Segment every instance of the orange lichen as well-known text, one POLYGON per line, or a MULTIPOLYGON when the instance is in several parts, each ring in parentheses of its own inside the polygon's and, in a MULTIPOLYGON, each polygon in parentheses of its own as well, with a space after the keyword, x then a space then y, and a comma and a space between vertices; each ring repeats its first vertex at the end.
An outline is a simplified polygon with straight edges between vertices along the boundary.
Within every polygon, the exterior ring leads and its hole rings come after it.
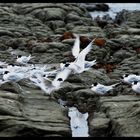
POLYGON ((63 32, 65 33, 61 36, 60 40, 62 41, 62 40, 75 38, 72 32, 63 32))
POLYGON ((140 53, 140 48, 135 48, 137 49, 133 49, 138 53, 140 53))
POLYGON ((106 40, 103 38, 96 38, 94 41, 95 45, 102 47, 103 46, 106 44, 106 40))
POLYGON ((107 73, 113 72, 113 71, 117 66, 118 65, 109 63, 107 64, 97 63, 97 64, 93 66, 96 70, 97 69, 101 68, 105 69, 107 73))

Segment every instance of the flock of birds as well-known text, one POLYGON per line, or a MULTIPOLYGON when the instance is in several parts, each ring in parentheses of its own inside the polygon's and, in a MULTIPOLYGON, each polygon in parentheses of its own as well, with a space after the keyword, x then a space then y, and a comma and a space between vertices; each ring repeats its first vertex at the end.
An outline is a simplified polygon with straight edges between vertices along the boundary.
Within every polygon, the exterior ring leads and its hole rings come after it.
MULTIPOLYGON (((88 70, 94 65, 97 63, 96 60, 90 61, 86 61, 86 55, 90 52, 92 48, 92 44, 94 43, 95 39, 93 39, 81 52, 80 49, 80 39, 79 35, 75 34, 74 34, 76 38, 72 49, 72 53, 75 59, 73 62, 60 63, 60 67, 58 69, 54 70, 48 70, 47 65, 40 67, 42 66, 35 66, 35 64, 31 64, 27 63, 34 57, 30 55, 28 56, 24 56, 18 55, 16 61, 17 64, 18 62, 18 65, 10 64, 5 63, 7 62, 0 62, 0 76, 1 74, 0 85, 1 85, 7 82, 17 82, 25 78, 27 78, 35 85, 39 87, 43 90, 46 95, 51 95, 52 91, 58 90, 61 86, 62 83, 72 74, 78 74, 88 70)), ((121 84, 122 82, 133 85, 132 86, 132 90, 137 93, 140 94, 140 75, 134 74, 125 74, 121 77, 121 84)), ((105 94, 109 91, 116 87, 119 83, 118 83, 108 86, 96 82, 91 85, 91 90, 98 94, 104 95, 105 94)))

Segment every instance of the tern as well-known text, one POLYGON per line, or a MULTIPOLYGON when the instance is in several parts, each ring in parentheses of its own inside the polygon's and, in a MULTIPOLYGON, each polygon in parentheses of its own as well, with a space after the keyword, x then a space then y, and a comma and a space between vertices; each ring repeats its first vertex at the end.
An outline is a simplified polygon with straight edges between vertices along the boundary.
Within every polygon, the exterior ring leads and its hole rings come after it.
POLYGON ((116 86, 120 84, 121 83, 117 83, 109 86, 106 86, 102 84, 95 82, 95 83, 91 85, 91 90, 98 94, 102 94, 101 95, 105 94, 109 91, 111 90, 116 86))
POLYGON ((28 76, 22 73, 17 73, 13 72, 5 71, 3 75, 3 79, 4 81, 8 81, 17 82, 23 79, 28 77, 28 76))
MULTIPOLYGON (((72 49, 72 53, 75 58, 75 61, 74 62, 66 63, 64 66, 72 70, 74 74, 78 73, 82 73, 82 72, 87 70, 92 66, 97 63, 95 61, 97 60, 91 61, 85 61, 86 56, 90 51, 92 48, 92 43, 93 43, 95 39, 90 42, 89 45, 80 52, 80 42, 79 37, 80 36, 76 35, 76 39, 72 49), (87 67, 88 65, 88 69, 87 67)), ((62 63, 61 66, 62 67, 63 67, 62 63)))
POLYGON ((31 54, 27 57, 28 56, 24 56, 18 55, 16 61, 17 63, 26 65, 29 61, 29 60, 34 57, 31 56, 31 54))
POLYGON ((137 93, 140 94, 140 82, 136 81, 135 80, 132 84, 132 90, 137 93))
POLYGON ((131 84, 135 81, 140 81, 140 76, 139 76, 135 74, 123 74, 125 75, 121 76, 121 78, 124 83, 131 84))

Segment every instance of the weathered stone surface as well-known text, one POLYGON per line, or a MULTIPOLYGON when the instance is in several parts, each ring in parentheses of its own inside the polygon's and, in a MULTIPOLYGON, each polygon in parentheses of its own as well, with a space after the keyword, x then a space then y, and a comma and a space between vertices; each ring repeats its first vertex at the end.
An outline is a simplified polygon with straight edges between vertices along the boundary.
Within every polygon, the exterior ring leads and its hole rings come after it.
MULTIPOLYGON (((114 22, 110 17, 106 16, 101 20, 93 20, 87 10, 77 4, 61 3, 23 3, 19 4, 15 3, 11 4, 7 3, 0 3, 0 61, 5 61, 8 63, 15 63, 16 55, 26 55, 31 54, 35 57, 29 62, 35 64, 50 64, 54 69, 59 67, 59 62, 73 61, 71 50, 75 40, 72 34, 76 33, 88 40, 87 42, 81 41, 81 50, 85 48, 88 41, 96 37, 104 38, 107 43, 103 46, 99 46, 93 45, 91 50, 85 60, 91 60, 96 59, 97 65, 87 71, 80 74, 72 75, 64 82, 58 91, 53 92, 54 99, 49 99, 40 88, 28 83, 28 80, 18 82, 18 84, 12 83, 6 83, 0 86, 0 136, 42 136, 46 137, 53 136, 72 136, 70 128, 69 119, 67 115, 67 108, 61 108, 57 100, 60 98, 67 101, 67 106, 75 106, 82 112, 89 112, 90 116, 89 120, 90 136, 140 136, 139 114, 140 110, 139 96, 134 93, 129 85, 121 84, 112 91, 105 95, 100 96, 90 90, 90 86, 95 82, 108 85, 120 82, 120 76, 127 73, 139 72, 140 66, 140 49, 139 44, 140 40, 139 19, 140 21, 139 11, 129 12, 131 11, 125 11, 119 12, 114 22), (66 32, 70 32, 70 36, 63 37, 66 32)), ((107 8, 104 4, 102 8, 107 8)))
POLYGON ((126 137, 131 136, 139 136, 140 125, 139 125, 137 117, 138 119, 139 117, 139 108, 140 104, 139 100, 140 100, 139 96, 129 95, 123 95, 125 96, 120 95, 122 96, 110 97, 101 97, 100 100, 100 110, 104 112, 105 113, 107 118, 110 118, 110 134, 113 136, 122 136, 126 137), (135 127, 132 126, 134 125, 135 127))
POLYGON ((80 6, 85 8, 89 11, 93 11, 91 12, 96 11, 108 11, 109 10, 109 6, 107 4, 101 3, 102 4, 98 3, 99 4, 91 3, 82 3, 78 5, 80 5, 80 6))

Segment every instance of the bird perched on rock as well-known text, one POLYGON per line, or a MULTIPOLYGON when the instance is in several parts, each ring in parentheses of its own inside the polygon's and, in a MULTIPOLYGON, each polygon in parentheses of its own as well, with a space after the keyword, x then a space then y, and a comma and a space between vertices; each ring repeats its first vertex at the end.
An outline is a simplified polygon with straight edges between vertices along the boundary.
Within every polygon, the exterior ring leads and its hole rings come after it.
POLYGON ((111 90, 116 86, 120 84, 121 83, 117 83, 109 86, 106 86, 102 84, 95 82, 95 83, 91 85, 91 90, 98 94, 102 94, 101 95, 105 94, 109 91, 111 90))
POLYGON ((17 73, 13 72, 5 71, 3 75, 3 79, 5 82, 8 81, 17 82, 23 79, 23 78, 27 78, 28 76, 23 73, 17 73))
POLYGON ((133 82, 132 83, 132 90, 137 93, 140 94, 140 82, 136 81, 135 81, 133 82))
POLYGON ((121 78, 124 83, 131 84, 135 81, 140 81, 140 76, 136 74, 123 74, 125 75, 121 76, 121 78))
POLYGON ((31 55, 31 54, 27 57, 28 56, 24 56, 18 55, 16 61, 17 63, 25 65, 28 63, 31 58, 33 58, 31 55))

